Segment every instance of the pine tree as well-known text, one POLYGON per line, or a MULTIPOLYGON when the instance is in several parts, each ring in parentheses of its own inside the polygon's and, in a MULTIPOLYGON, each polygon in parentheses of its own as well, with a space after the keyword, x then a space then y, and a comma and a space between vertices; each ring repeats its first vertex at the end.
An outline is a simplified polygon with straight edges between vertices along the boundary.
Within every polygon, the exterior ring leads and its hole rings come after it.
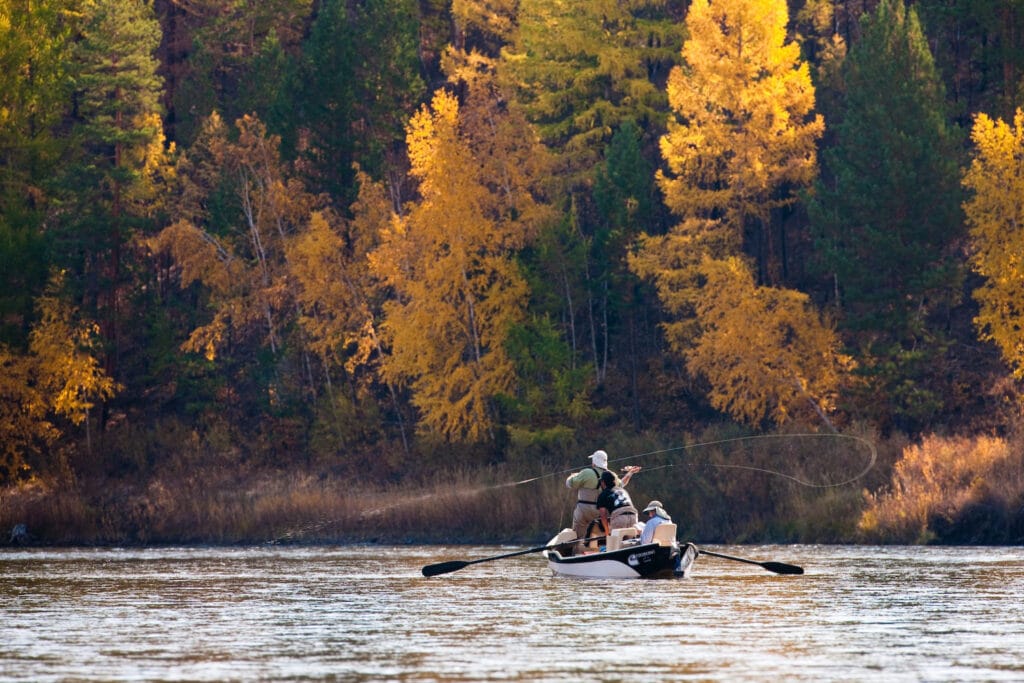
POLYGON ((404 127, 410 114, 422 100, 425 88, 419 69, 416 2, 409 0, 372 0, 352 6, 342 0, 323 2, 306 40, 290 87, 282 95, 293 120, 283 134, 287 143, 303 159, 311 189, 327 192, 341 209, 347 207, 357 196, 353 163, 357 163, 372 177, 383 177, 404 170, 394 156, 404 137, 404 127))
POLYGON ((161 85, 155 53, 160 41, 160 29, 150 4, 142 0, 99 0, 88 4, 74 52, 71 68, 75 81, 75 154, 59 181, 64 206, 57 224, 58 258, 84 290, 80 294, 85 314, 98 320, 107 346, 105 370, 113 376, 121 349, 122 308, 128 275, 124 264, 126 244, 153 211, 151 187, 146 187, 148 175, 161 173, 155 167, 165 163, 159 107, 161 85))
POLYGON ((311 0, 181 0, 171 4, 185 10, 176 19, 187 27, 182 32, 188 37, 168 36, 178 42, 177 49, 188 52, 186 63, 175 70, 171 107, 175 117, 176 142, 186 146, 193 142, 210 113, 217 110, 228 122, 247 114, 273 120, 268 111, 253 111, 250 107, 264 105, 276 99, 283 74, 260 71, 274 62, 274 50, 294 58, 308 27, 308 21, 314 4, 311 0), (253 89, 258 84, 265 84, 272 91, 260 93, 253 89))
POLYGON ((605 152, 605 161, 596 178, 594 195, 599 217, 592 236, 587 245, 589 252, 587 261, 592 268, 590 299, 594 301, 598 316, 607 323, 598 328, 604 333, 599 345, 605 350, 601 356, 596 353, 598 382, 606 376, 613 331, 618 331, 623 349, 618 358, 623 370, 628 372, 632 409, 635 421, 639 421, 640 410, 638 393, 639 373, 645 340, 656 336, 654 329, 648 330, 643 312, 650 304, 647 289, 629 268, 626 254, 641 232, 662 225, 663 218, 654 180, 654 167, 642 153, 643 132, 633 121, 626 121, 613 136, 605 152))
POLYGON ((820 270, 837 294, 836 312, 848 345, 861 351, 863 371, 873 377, 871 394, 861 399, 884 415, 893 415, 909 429, 932 416, 941 406, 945 389, 933 385, 948 341, 943 329, 945 313, 957 302, 962 278, 956 249, 963 230, 958 187, 958 133, 947 121, 944 92, 914 8, 907 9, 901 0, 883 0, 872 15, 863 19, 863 38, 852 46, 841 75, 846 88, 835 147, 824 153, 826 170, 808 207, 822 260, 820 270))
POLYGON ((41 293, 47 281, 50 255, 43 228, 48 202, 51 198, 50 180, 56 174, 66 142, 56 135, 57 125, 67 112, 70 88, 68 69, 72 25, 62 19, 62 11, 73 9, 73 3, 54 0, 0 0, 0 341, 24 351, 33 314, 33 299, 41 293))

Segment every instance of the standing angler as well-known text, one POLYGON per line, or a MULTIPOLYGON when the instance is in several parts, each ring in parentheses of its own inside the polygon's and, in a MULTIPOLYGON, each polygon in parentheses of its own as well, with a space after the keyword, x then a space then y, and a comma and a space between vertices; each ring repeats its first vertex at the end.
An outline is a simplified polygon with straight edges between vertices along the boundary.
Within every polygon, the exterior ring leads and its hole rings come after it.
MULTIPOLYGON (((566 480, 566 487, 577 490, 577 501, 574 507, 572 528, 578 539, 586 538, 591 524, 598 518, 597 500, 600 493, 600 480, 603 473, 607 471, 608 455, 604 450, 598 450, 589 456, 592 464, 569 476, 566 480)), ((617 485, 626 486, 634 473, 640 470, 640 466, 628 466, 623 468, 624 474, 621 480, 611 471, 617 485)), ((580 552, 583 548, 577 548, 578 544, 573 546, 574 552, 580 552)))

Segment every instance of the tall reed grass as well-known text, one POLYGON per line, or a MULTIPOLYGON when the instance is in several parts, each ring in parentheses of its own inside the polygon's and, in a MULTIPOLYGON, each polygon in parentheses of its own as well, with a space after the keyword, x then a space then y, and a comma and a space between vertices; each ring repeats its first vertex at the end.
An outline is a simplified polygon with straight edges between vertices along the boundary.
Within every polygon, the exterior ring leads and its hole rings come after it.
POLYGON ((608 451, 613 469, 636 463, 643 468, 627 487, 638 509, 653 499, 661 500, 679 526, 679 537, 697 542, 805 542, 832 543, 858 541, 916 542, 956 538, 969 522, 1003 538, 1013 536, 1013 511, 1020 508, 1023 487, 1020 448, 995 439, 930 439, 913 446, 900 437, 881 440, 867 428, 850 430, 865 441, 842 440, 798 431, 753 437, 734 428, 717 428, 693 435, 677 435, 671 440, 651 434, 618 435, 561 458, 548 451, 536 460, 521 452, 514 461, 420 471, 400 482, 374 483, 315 462, 288 470, 240 462, 236 457, 189 457, 186 464, 141 470, 137 476, 112 478, 97 471, 70 484, 38 481, 0 491, 0 535, 23 523, 39 544, 74 544, 434 543, 540 543, 570 524, 575 495, 563 485, 567 474, 587 464, 587 455, 598 446, 608 451))

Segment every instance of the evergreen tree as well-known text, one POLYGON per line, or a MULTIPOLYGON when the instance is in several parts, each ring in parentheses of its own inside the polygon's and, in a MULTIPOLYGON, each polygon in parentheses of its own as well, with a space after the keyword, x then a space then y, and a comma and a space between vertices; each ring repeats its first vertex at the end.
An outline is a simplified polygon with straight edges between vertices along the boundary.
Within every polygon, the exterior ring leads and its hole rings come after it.
POLYGON ((159 166, 165 162, 159 107, 161 84, 155 55, 161 33, 150 3, 140 0, 99 0, 89 5, 73 55, 72 71, 75 81, 74 157, 70 159, 60 180, 63 209, 54 216, 60 261, 73 276, 72 281, 82 286, 83 314, 99 321, 107 347, 106 370, 112 375, 120 348, 121 308, 128 274, 124 267, 125 245, 155 208, 153 174, 160 175, 159 166))
POLYGON ((657 129, 666 117, 666 103, 662 83, 676 60, 682 41, 682 25, 678 22, 680 9, 676 3, 653 0, 570 2, 563 0, 523 0, 518 7, 518 30, 512 43, 505 51, 502 70, 547 145, 558 151, 565 173, 573 183, 591 183, 600 157, 613 132, 628 118, 657 129))
POLYGON ((282 130, 287 145, 305 160, 311 188, 329 193, 339 208, 345 208, 356 198, 353 165, 354 161, 372 177, 383 177, 404 169, 396 158, 404 137, 404 128, 409 116, 422 99, 425 87, 419 71, 417 32, 418 11, 414 0, 369 0, 351 7, 343 0, 329 0, 322 4, 303 48, 295 79, 286 95, 292 118, 290 130, 282 130))
MULTIPOLYGON (((546 303, 541 312, 560 322, 564 337, 580 361, 590 366, 597 384, 623 378, 617 371, 636 364, 635 327, 619 314, 630 309, 635 291, 613 274, 622 273, 628 237, 620 231, 624 226, 610 224, 624 216, 610 205, 617 200, 600 194, 610 185, 595 186, 603 172, 619 173, 603 164, 605 153, 619 129, 629 120, 642 135, 638 142, 620 138, 615 145, 636 144, 653 167, 657 136, 663 131, 668 109, 663 85, 672 66, 678 62, 684 33, 682 3, 659 0, 576 2, 528 0, 518 4, 517 20, 501 53, 499 72, 513 97, 555 157, 554 190, 567 215, 557 231, 542 237, 543 248, 534 251, 536 272, 550 275, 537 278, 537 295, 546 303)), ((618 207, 627 212, 640 207, 618 207)))
POLYGON ((929 37, 929 43, 935 47, 935 62, 947 88, 952 115, 960 126, 969 127, 973 112, 986 111, 1011 119, 1016 105, 1020 102, 1024 79, 1024 6, 1013 0, 946 0, 941 2, 929 1, 913 4, 929 37))
POLYGON ((43 228, 43 222, 50 197, 50 178, 55 174, 64 142, 55 133, 58 123, 66 113, 70 85, 67 70, 72 26, 61 17, 69 2, 53 0, 0 0, 0 341, 20 350, 25 349, 33 308, 33 299, 41 293, 49 271, 49 256, 43 228))
POLYGON ((244 115, 256 113, 263 121, 268 111, 253 111, 253 105, 265 105, 279 95, 281 87, 280 60, 274 53, 277 49, 294 59, 308 27, 308 21, 313 5, 312 0, 188 0, 186 17, 181 18, 192 28, 187 68, 175 73, 177 87, 173 95, 172 107, 176 117, 176 140, 183 145, 190 144, 199 133, 206 119, 214 109, 229 123, 244 115), (269 73, 263 69, 276 61, 278 66, 269 73), (255 92, 256 85, 267 88, 265 92, 255 92))
POLYGON ((625 122, 613 136, 605 152, 605 161, 596 178, 594 194, 598 217, 593 236, 589 243, 589 263, 593 264, 594 277, 589 280, 591 287, 590 297, 599 309, 599 318, 607 323, 601 326, 604 338, 599 341, 605 353, 598 357, 598 379, 604 378, 614 331, 622 347, 618 355, 627 378, 634 424, 639 427, 641 410, 639 397, 640 371, 644 354, 657 352, 648 341, 656 338, 656 331, 646 321, 645 309, 653 302, 647 300, 648 290, 629 269, 625 254, 641 232, 655 229, 663 222, 654 179, 654 168, 642 151, 642 131, 636 123, 630 120, 625 122))
POLYGON ((891 414, 909 429, 934 415, 942 405, 944 390, 933 383, 948 343, 941 318, 958 299, 962 278, 955 249, 962 234, 963 217, 959 205, 958 170, 958 133, 947 121, 944 92, 914 8, 907 9, 901 0, 883 0, 873 14, 863 19, 863 38, 851 47, 842 75, 846 88, 835 147, 824 153, 826 170, 809 207, 821 258, 820 269, 837 295, 836 312, 848 345, 858 350, 863 371, 873 378, 862 408, 877 410, 879 419, 891 414))

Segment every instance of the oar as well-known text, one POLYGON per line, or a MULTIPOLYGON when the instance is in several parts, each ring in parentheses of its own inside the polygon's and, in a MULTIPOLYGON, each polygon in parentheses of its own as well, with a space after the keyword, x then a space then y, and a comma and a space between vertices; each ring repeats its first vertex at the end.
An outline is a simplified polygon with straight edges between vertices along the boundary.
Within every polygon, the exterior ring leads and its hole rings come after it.
POLYGON ((803 568, 798 566, 779 562, 767 561, 765 562, 742 558, 700 549, 701 554, 708 555, 721 558, 760 566, 767 570, 778 574, 791 575, 797 575, 805 573, 803 568))
POLYGON ((455 560, 424 566, 422 570, 423 575, 427 577, 453 572, 474 564, 497 560, 554 549, 567 544, 584 543, 605 538, 603 535, 579 539, 573 539, 551 545, 542 546, 496 556, 467 561, 455 560))

